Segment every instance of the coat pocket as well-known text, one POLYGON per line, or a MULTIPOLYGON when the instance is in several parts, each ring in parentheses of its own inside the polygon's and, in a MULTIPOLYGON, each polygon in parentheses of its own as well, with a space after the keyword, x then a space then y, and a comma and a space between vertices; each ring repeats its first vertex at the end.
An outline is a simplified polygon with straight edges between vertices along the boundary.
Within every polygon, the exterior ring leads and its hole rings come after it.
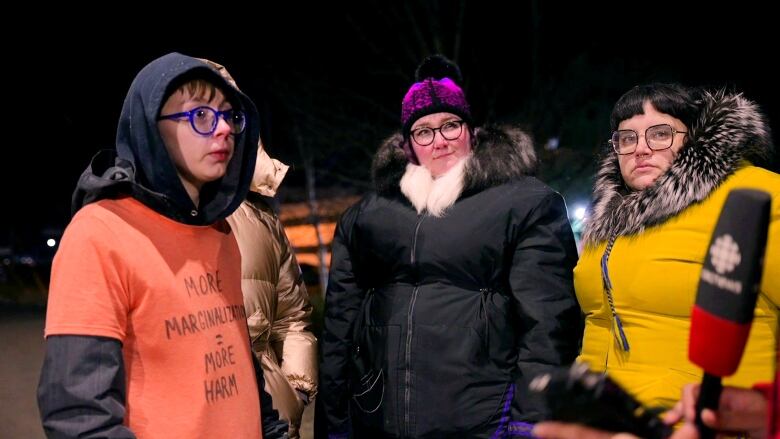
POLYGON ((392 326, 366 326, 363 330, 353 355, 350 373, 350 398, 353 421, 369 429, 394 434, 397 429, 398 422, 397 409, 397 393, 392 383, 397 383, 397 366, 400 338, 400 327, 392 326))
POLYGON ((385 389, 384 374, 383 369, 376 370, 370 369, 360 379, 356 386, 353 386, 353 393, 352 398, 357 408, 364 413, 374 413, 380 408, 384 399, 385 389))

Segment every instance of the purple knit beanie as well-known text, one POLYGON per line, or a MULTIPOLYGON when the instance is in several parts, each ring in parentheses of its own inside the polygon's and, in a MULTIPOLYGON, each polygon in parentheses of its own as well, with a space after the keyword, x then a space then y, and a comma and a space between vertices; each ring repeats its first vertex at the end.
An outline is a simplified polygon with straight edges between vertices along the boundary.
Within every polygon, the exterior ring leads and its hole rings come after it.
POLYGON ((408 139, 411 127, 417 119, 430 114, 442 112, 449 112, 457 115, 471 126, 472 118, 469 105, 466 100, 464 92, 458 84, 461 80, 460 70, 457 65, 441 55, 433 55, 426 58, 418 67, 416 73, 416 82, 409 89, 403 99, 401 120, 402 124, 402 133, 405 139, 404 146, 407 156, 413 163, 418 164, 416 158, 408 144, 408 139))

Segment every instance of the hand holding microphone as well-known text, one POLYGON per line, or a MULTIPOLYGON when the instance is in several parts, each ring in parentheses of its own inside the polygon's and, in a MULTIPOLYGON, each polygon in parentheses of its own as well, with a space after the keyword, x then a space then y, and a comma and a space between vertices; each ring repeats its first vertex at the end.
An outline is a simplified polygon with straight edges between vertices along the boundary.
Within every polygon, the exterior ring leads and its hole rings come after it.
MULTIPOLYGON (((702 422, 719 432, 737 436, 741 434, 751 438, 766 438, 768 434, 768 424, 767 419, 769 402, 761 392, 753 389, 725 386, 719 400, 718 411, 704 410, 700 413, 702 422)), ((696 403, 699 396, 700 384, 688 384, 683 389, 681 400, 673 408, 663 415, 664 422, 671 425, 682 421, 686 422, 687 434, 675 432, 670 439, 687 439, 700 437, 693 424, 696 417, 696 403)))
POLYGON ((689 360, 704 369, 704 375, 696 407, 696 423, 702 438, 714 438, 714 431, 701 421, 701 411, 705 408, 717 410, 721 391, 721 378, 735 373, 739 365, 751 327, 761 278, 768 228, 771 199, 766 192, 739 188, 730 192, 714 230, 702 270, 695 305, 692 313, 689 343, 689 360))

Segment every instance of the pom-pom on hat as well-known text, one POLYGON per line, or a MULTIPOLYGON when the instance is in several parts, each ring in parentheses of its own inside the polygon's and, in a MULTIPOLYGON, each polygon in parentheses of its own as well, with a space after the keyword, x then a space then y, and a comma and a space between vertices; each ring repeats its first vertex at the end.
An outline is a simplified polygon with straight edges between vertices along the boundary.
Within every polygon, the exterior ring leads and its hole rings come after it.
POLYGON ((464 93, 458 84, 462 81, 460 71, 457 65, 441 55, 432 55, 423 60, 416 70, 416 82, 408 90, 402 101, 402 132, 405 138, 408 138, 411 127, 416 120, 429 114, 447 112, 458 115, 470 125, 472 120, 470 109, 464 93))

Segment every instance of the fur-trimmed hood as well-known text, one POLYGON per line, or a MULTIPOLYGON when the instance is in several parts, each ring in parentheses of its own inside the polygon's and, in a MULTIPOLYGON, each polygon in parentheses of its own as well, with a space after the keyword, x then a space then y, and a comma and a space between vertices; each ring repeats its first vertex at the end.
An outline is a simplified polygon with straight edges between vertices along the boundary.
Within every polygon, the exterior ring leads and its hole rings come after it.
POLYGON ((702 92, 699 116, 688 129, 689 141, 681 150, 669 169, 647 188, 640 191, 631 191, 626 188, 620 172, 617 155, 610 151, 602 160, 595 180, 591 217, 586 225, 583 239, 588 246, 607 240, 614 232, 618 235, 629 235, 641 232, 646 228, 659 224, 676 215, 691 205, 702 201, 725 180, 738 169, 743 159, 760 165, 771 157, 773 150, 768 122, 757 105, 739 94, 730 94, 721 90, 714 92, 702 92))
MULTIPOLYGON (((537 169, 537 160, 531 136, 516 127, 502 126, 489 126, 475 129, 474 135, 475 139, 473 155, 466 165, 464 175, 463 193, 477 192, 487 188, 499 185, 520 177, 535 174, 537 169)), ((398 132, 386 139, 377 151, 372 164, 372 174, 376 192, 384 196, 401 194, 400 183, 409 163, 402 148, 403 136, 398 132)))

